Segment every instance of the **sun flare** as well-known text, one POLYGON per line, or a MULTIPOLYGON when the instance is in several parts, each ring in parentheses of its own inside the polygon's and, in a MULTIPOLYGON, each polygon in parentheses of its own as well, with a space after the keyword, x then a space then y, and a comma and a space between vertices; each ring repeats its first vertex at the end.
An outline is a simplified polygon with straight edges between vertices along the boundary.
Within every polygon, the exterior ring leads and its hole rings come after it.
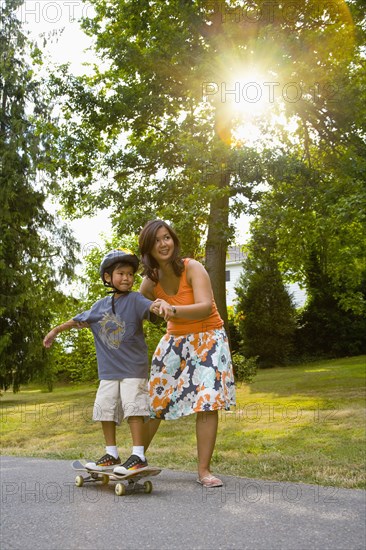
POLYGON ((274 76, 266 71, 258 68, 239 65, 232 65, 221 72, 221 82, 214 83, 206 86, 206 99, 213 102, 216 108, 216 131, 223 141, 230 143, 241 141, 243 134, 252 136, 251 141, 260 137, 259 122, 270 122, 274 112, 277 98, 276 80, 274 76))
POLYGON ((222 83, 221 96, 222 101, 228 102, 232 113, 237 119, 252 119, 258 116, 264 116, 272 110, 275 96, 274 83, 262 73, 255 71, 238 71, 234 77, 232 83, 222 83))

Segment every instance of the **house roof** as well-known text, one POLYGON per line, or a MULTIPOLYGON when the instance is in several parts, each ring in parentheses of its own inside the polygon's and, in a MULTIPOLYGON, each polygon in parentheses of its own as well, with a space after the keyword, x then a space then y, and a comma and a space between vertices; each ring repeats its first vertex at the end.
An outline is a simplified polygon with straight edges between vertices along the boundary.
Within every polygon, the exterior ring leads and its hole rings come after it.
POLYGON ((246 256, 242 249, 242 246, 229 246, 227 251, 227 255, 226 264, 240 263, 244 260, 246 256))

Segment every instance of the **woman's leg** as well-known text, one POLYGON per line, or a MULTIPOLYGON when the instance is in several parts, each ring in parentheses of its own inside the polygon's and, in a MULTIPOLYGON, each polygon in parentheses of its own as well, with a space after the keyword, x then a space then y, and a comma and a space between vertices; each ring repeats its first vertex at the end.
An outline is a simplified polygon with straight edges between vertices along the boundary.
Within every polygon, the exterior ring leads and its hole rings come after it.
POLYGON ((196 435, 197 441, 198 463, 198 474, 200 479, 210 474, 210 464, 215 445, 218 425, 218 411, 210 411, 208 412, 203 412, 197 413, 196 422, 196 435))
POLYGON ((144 441, 145 453, 148 448, 160 425, 161 420, 157 419, 151 419, 147 422, 145 422, 144 427, 144 441))

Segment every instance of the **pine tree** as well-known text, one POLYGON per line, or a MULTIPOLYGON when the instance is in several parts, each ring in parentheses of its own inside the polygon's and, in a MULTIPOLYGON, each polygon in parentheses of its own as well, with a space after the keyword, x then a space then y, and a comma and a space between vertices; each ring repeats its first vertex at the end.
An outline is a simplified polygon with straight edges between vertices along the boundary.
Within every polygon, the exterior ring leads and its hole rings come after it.
POLYGON ((265 238, 266 243, 255 240, 258 235, 253 237, 251 245, 253 252, 244 262, 244 272, 240 278, 237 290, 238 298, 237 311, 239 315, 239 329, 242 340, 241 351, 246 358, 258 356, 258 365, 264 367, 268 367, 285 364, 292 350, 295 327, 295 310, 290 296, 285 286, 276 260, 272 254, 274 244, 269 237, 265 238))
MULTIPOLYGON (((298 356, 311 357, 335 357, 362 354, 366 352, 366 315, 361 311, 357 314, 350 307, 346 310, 342 308, 335 295, 342 289, 336 288, 331 279, 327 274, 320 262, 321 256, 317 250, 312 249, 307 266, 307 277, 309 293, 309 300, 299 318, 299 329, 296 335, 296 352, 298 356)), ((355 290, 355 295, 360 295, 360 301, 364 302, 366 298, 366 278, 364 273, 361 283, 355 290)))
POLYGON ((47 362, 42 347, 43 336, 49 327, 52 310, 62 295, 57 289, 57 283, 65 276, 70 276, 75 262, 75 242, 67 229, 59 224, 58 220, 47 212, 45 204, 50 185, 47 181, 47 134, 44 130, 50 115, 50 105, 33 70, 40 62, 39 51, 28 41, 14 12, 23 3, 18 0, 10 0, 0 6, 0 148, 1 154, 0 177, 0 198, 1 202, 0 227, 0 388, 6 389, 12 386, 15 392, 21 385, 47 372, 47 362), (40 168, 43 172, 44 181, 39 180, 40 168))

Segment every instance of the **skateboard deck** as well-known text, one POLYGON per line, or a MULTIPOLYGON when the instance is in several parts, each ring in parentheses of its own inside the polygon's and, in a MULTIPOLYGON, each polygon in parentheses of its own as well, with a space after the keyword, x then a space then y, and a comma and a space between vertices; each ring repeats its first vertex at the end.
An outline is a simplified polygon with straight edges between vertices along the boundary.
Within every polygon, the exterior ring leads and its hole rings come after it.
POLYGON ((137 492, 151 493, 153 488, 152 481, 146 480, 143 484, 138 483, 142 478, 156 476, 161 472, 161 469, 148 466, 143 469, 134 471, 124 475, 115 473, 111 470, 95 470, 84 467, 87 462, 84 463, 78 460, 71 464, 73 470, 85 472, 87 477, 80 475, 76 476, 75 481, 76 486, 81 487, 86 483, 93 482, 101 482, 102 485, 107 485, 110 480, 117 481, 115 488, 115 494, 119 496, 137 492), (123 482, 127 481, 127 485, 123 482))

